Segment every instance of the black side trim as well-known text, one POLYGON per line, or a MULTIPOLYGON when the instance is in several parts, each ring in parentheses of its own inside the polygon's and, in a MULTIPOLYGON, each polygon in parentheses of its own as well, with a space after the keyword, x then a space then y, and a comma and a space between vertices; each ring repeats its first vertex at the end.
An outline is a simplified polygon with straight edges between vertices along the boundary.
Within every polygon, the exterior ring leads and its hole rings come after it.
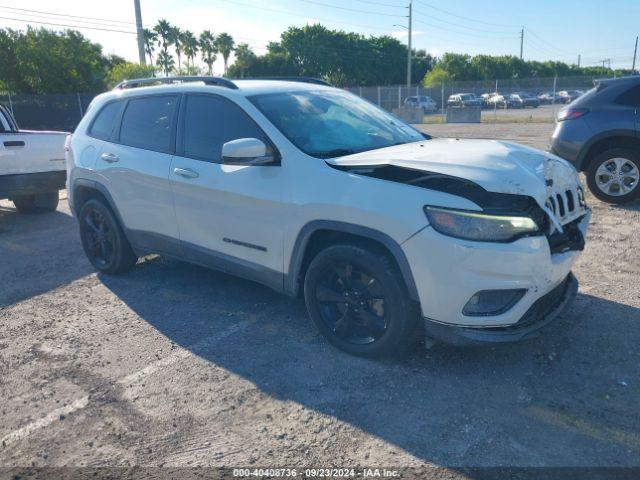
POLYGON ((23 147, 25 146, 25 142, 23 141, 4 141, 3 144, 6 147, 23 147))
POLYGON ((65 188, 66 176, 66 171, 63 170, 59 171, 44 172, 4 175, 0 175, 0 198, 11 198, 15 196, 39 194, 61 190, 65 188))
POLYGON ((321 230, 327 230, 352 234, 364 237, 378 242, 385 246, 392 254, 398 265, 408 290, 409 295, 412 300, 419 301, 416 285, 407 259, 400 245, 388 235, 376 230, 358 225, 343 222, 327 220, 317 220, 308 223, 300 230, 291 254, 288 272, 284 281, 284 289, 286 293, 295 296, 299 291, 301 280, 299 276, 308 242, 314 232, 321 230))
POLYGON ((263 246, 257 245, 242 241, 233 239, 225 238, 222 239, 226 243, 230 243, 236 245, 245 247, 265 252, 267 251, 267 248, 263 246))
POLYGON ((278 292, 283 293, 283 273, 268 268, 257 264, 222 253, 205 248, 185 242, 181 242, 182 252, 182 256, 178 258, 204 267, 213 269, 242 278, 260 283, 273 289, 278 292))

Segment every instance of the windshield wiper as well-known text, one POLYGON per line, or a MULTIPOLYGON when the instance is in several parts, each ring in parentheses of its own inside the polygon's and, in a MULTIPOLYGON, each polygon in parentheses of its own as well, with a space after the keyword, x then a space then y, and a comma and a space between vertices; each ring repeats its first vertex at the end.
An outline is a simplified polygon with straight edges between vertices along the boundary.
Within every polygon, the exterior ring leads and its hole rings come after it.
POLYGON ((353 149, 341 148, 331 150, 327 151, 315 151, 307 152, 309 155, 321 158, 328 158, 339 157, 354 154, 360 152, 353 149))

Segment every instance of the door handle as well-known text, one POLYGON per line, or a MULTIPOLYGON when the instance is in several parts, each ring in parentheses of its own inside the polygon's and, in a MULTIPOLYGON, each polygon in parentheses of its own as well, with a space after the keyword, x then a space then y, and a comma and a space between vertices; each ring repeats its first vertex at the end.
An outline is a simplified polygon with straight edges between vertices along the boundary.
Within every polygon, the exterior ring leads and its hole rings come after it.
POLYGON ((120 160, 118 156, 114 154, 110 153, 104 153, 99 157, 103 160, 109 163, 114 163, 119 161, 120 160))
POLYGON ((193 179, 199 177, 199 174, 195 171, 191 169, 187 168, 174 168, 174 173, 185 178, 193 179))
POLYGON ((5 147, 23 147, 25 146, 25 142, 23 141, 4 141, 3 143, 5 147))

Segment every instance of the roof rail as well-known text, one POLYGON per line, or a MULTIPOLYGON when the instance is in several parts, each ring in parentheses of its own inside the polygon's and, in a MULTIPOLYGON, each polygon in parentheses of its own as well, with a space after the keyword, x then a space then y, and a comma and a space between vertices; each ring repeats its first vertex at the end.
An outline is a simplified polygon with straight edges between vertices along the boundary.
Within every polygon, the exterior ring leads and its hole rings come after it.
POLYGON ((269 76, 265 77, 252 77, 240 79, 235 80, 265 80, 286 81, 306 83, 322 85, 327 86, 334 86, 326 81, 321 79, 312 77, 296 76, 269 76))
POLYGON ((136 88, 140 87, 167 84, 175 84, 191 82, 202 82, 208 85, 220 86, 232 89, 237 89, 238 87, 231 81, 225 78, 210 76, 175 76, 171 77, 152 77, 126 80, 118 84, 114 89, 123 89, 136 88))

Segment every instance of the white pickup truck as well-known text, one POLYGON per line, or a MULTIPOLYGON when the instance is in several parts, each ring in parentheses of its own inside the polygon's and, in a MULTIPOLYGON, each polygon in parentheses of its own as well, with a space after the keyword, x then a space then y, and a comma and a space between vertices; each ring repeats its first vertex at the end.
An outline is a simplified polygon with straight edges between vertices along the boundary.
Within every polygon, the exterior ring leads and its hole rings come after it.
POLYGON ((58 207, 59 190, 65 188, 66 175, 64 146, 67 133, 51 131, 34 131, 20 130, 9 110, 0 104, 0 199, 10 199, 20 213, 37 213, 53 211, 58 207))

